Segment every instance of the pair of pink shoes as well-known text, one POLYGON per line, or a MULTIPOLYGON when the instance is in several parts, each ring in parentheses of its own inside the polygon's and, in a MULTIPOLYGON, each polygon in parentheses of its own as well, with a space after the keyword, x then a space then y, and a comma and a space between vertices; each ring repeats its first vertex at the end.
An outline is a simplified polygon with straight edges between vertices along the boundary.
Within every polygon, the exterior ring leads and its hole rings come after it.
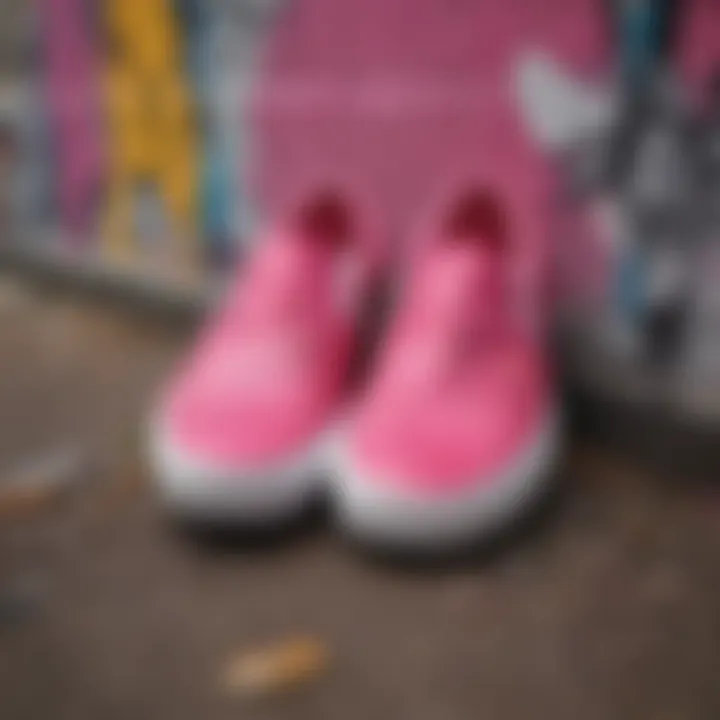
POLYGON ((533 500, 548 478, 559 441, 558 414, 540 327, 530 319, 537 313, 522 290, 523 249, 511 234, 500 202, 486 191, 471 189, 458 195, 399 253, 395 307, 368 380, 358 393, 352 390, 353 365, 362 341, 360 332, 370 299, 391 264, 386 242, 358 208, 338 193, 317 194, 260 239, 233 286, 226 303, 165 395, 153 425, 152 454, 161 494, 172 508, 193 519, 247 522, 282 520, 298 514, 319 490, 330 489, 340 523, 361 539, 402 546, 444 546, 462 543, 499 529, 533 500))

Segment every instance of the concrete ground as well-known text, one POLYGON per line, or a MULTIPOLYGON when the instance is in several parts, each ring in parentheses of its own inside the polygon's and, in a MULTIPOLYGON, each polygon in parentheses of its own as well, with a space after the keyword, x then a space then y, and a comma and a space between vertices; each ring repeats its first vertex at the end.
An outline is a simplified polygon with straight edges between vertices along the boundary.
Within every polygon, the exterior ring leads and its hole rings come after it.
POLYGON ((543 720, 716 720, 720 714, 720 494, 711 484, 643 472, 639 462, 615 454, 587 438, 573 439, 560 473, 558 496, 523 532, 464 563, 443 569, 389 566, 360 556, 334 535, 322 520, 272 546, 200 542, 173 529, 156 510, 139 457, 138 430, 157 386, 188 340, 188 333, 100 306, 4 281, 0 285, 0 490, 22 462, 69 443, 87 452, 74 492, 55 504, 6 514, 0 522, 0 715, 1 719, 168 718, 172 720, 250 717, 274 719, 543 720), (327 673, 295 691, 249 702, 226 694, 217 683, 229 656, 300 634, 316 637, 332 653, 327 673))

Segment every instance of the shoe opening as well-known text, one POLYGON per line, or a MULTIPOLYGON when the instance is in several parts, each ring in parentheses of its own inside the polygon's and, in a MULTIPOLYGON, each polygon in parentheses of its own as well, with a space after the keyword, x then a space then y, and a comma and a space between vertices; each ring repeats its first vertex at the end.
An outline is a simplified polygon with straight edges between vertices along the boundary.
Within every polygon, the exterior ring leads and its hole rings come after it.
POLYGON ((351 240, 354 231, 353 222, 350 210, 347 204, 339 194, 329 192, 321 196, 309 204, 301 211, 299 221, 299 228, 304 237, 329 247, 338 249, 348 244, 351 240))
POLYGON ((475 242, 487 246, 496 251, 504 249, 507 243, 507 221, 505 213, 499 198, 489 190, 471 190, 461 197, 451 210, 446 222, 445 235, 455 241, 466 243, 475 242))

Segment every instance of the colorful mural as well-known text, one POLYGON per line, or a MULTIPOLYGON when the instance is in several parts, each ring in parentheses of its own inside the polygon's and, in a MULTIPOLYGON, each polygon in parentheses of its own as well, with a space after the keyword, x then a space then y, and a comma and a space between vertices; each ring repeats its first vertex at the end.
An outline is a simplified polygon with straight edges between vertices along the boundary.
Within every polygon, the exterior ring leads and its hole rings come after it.
POLYGON ((16 0, 0 0, 4 16, 13 20, 2 27, 3 40, 0 56, 0 215, 19 230, 4 242, 19 242, 34 252, 124 274, 158 277, 179 284, 204 279, 229 262, 252 225, 254 205, 246 178, 251 144, 246 109, 253 82, 255 54, 280 5, 279 0, 143 0, 142 4, 125 0, 39 0, 36 5, 16 0))

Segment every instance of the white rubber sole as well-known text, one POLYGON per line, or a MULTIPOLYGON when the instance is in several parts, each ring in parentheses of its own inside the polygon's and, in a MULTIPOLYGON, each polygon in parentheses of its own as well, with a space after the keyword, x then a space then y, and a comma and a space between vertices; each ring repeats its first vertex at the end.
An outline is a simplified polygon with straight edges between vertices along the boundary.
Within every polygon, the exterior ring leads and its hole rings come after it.
POLYGON ((297 455, 271 467, 250 469, 220 466, 204 458, 192 454, 177 445, 160 425, 156 424, 150 430, 150 461, 161 503, 171 512, 185 519, 198 522, 247 523, 282 522, 300 515, 319 490, 324 468, 326 439, 322 437, 297 455))
POLYGON ((529 446, 496 477, 474 484, 471 491, 448 498, 427 497, 409 494, 397 489, 402 484, 369 480, 356 471, 341 447, 334 460, 334 489, 336 513, 342 528, 360 541, 409 549, 432 549, 453 548, 494 534, 519 517, 538 499, 549 480, 560 449, 561 425, 558 413, 552 413, 542 424, 529 446))

